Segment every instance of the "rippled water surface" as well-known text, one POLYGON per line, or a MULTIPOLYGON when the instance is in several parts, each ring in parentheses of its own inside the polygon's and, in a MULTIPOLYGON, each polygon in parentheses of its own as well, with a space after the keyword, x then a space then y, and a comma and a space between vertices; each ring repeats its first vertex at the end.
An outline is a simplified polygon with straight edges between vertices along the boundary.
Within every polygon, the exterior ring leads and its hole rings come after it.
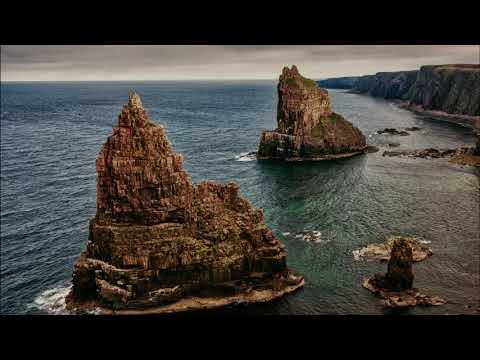
POLYGON ((442 307, 409 309, 406 314, 465 313, 478 306, 480 297, 479 192, 478 174, 470 168, 448 163, 447 159, 431 160, 381 157, 382 151, 389 142, 399 142, 401 149, 471 145, 475 140, 468 129, 417 117, 387 101, 330 90, 334 110, 342 114, 364 132, 370 143, 381 147, 380 152, 343 160, 319 163, 287 164, 279 162, 258 162, 242 155, 256 149, 262 129, 276 127, 276 93, 275 82, 249 82, 10 83, 1 85, 1 313, 62 313, 74 261, 86 244, 88 219, 95 214, 95 157, 112 129, 130 88, 135 88, 154 122, 164 125, 175 151, 184 155, 186 168, 193 180, 237 181, 241 186, 241 192, 254 206, 264 208, 266 222, 287 247, 289 265, 306 276, 306 286, 302 291, 270 304, 233 310, 238 312, 285 314, 386 314, 379 301, 360 286, 363 277, 386 270, 386 264, 357 262, 353 259, 352 251, 373 242, 383 241, 386 236, 398 234, 417 235, 430 242, 434 255, 427 260, 414 265, 416 286, 426 293, 444 297, 449 303, 442 307), (406 137, 374 134, 376 130, 391 126, 399 129, 416 125, 423 129, 406 137), (306 229, 321 232, 321 242, 305 242, 299 234, 306 229))

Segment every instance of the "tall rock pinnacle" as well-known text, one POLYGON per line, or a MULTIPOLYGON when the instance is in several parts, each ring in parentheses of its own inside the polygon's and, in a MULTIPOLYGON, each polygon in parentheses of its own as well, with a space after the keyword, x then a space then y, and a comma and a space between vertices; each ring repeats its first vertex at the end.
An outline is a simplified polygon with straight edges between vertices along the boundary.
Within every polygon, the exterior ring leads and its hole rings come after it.
POLYGON ((172 150, 163 128, 150 121, 138 95, 132 91, 118 118, 118 125, 106 142, 97 157, 97 213, 91 221, 87 247, 75 264, 73 276, 73 288, 67 300, 70 308, 84 308, 93 304, 101 307, 104 311, 132 309, 152 309, 156 312, 167 312, 225 305, 241 300, 246 302, 265 301, 281 296, 302 286, 304 278, 295 276, 286 266, 286 250, 263 222, 263 211, 254 208, 239 195, 239 187, 234 183, 223 185, 207 181, 194 186, 183 168, 183 158, 172 150))
POLYGON ((283 159, 290 160, 315 159, 322 160, 333 155, 353 155, 364 152, 366 148, 365 138, 360 131, 340 115, 335 113, 331 109, 330 99, 327 91, 318 87, 316 82, 302 76, 294 64, 291 69, 284 67, 280 76, 278 86, 277 129, 273 131, 264 131, 261 138, 258 153, 258 159, 283 159))

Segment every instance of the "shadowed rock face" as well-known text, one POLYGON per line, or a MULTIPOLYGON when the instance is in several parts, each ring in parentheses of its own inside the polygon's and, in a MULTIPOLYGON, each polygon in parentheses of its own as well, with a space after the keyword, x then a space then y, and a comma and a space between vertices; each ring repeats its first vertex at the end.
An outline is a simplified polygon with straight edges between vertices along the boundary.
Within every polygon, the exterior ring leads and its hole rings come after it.
POLYGON ((462 114, 476 116, 480 116, 480 65, 468 65, 456 64, 457 65, 422 66, 414 83, 409 91, 408 98, 411 104, 420 105, 426 110, 437 110, 452 114, 462 114))
POLYGON ((375 287, 388 291, 404 291, 412 288, 414 276, 412 271, 413 255, 411 244, 406 238, 399 237, 394 241, 390 256, 387 273, 384 275, 376 275, 372 281, 375 287))
POLYGON ((366 143, 364 135, 355 127, 340 115, 332 112, 329 95, 327 91, 318 87, 317 83, 300 75, 295 65, 290 69, 285 66, 279 79, 278 90, 277 122, 278 126, 275 131, 263 131, 258 152, 258 159, 281 159, 312 158, 345 153, 357 153, 365 151, 366 143))
POLYGON ((374 75, 369 75, 358 77, 352 87, 352 92, 357 93, 364 93, 375 97, 379 97, 389 99, 407 99, 409 90, 417 77, 418 71, 401 71, 397 72, 380 72, 374 75))
POLYGON ((394 291, 400 291, 412 288, 414 276, 412 270, 413 255, 411 244, 402 237, 394 242, 389 262, 388 263, 388 269, 385 278, 388 288, 394 291))
POLYGON ((274 280, 277 290, 302 280, 291 275, 286 265, 286 250, 263 222, 263 211, 254 208, 239 195, 239 187, 234 183, 223 185, 207 181, 194 186, 182 165, 183 157, 174 153, 162 127, 150 121, 137 94, 131 93, 118 118, 118 124, 98 155, 96 163, 97 173, 97 213, 91 221, 87 247, 75 264, 73 276, 73 289, 68 299, 70 304, 96 300, 102 306, 113 308, 139 308, 162 305, 190 296, 208 296, 240 293, 250 287, 271 287, 274 280))

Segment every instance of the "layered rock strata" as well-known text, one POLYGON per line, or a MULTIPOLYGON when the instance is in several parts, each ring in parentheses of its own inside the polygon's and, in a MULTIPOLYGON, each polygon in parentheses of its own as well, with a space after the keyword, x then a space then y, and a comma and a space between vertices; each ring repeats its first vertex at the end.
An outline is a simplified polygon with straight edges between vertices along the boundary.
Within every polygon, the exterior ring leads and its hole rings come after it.
POLYGON ((360 131, 340 115, 335 113, 331 109, 330 99, 327 91, 318 87, 314 81, 301 76, 294 64, 291 69, 285 67, 280 77, 278 87, 277 128, 272 131, 268 130, 263 132, 261 138, 257 155, 257 159, 281 159, 293 161, 310 160, 322 160, 334 158, 351 156, 365 152, 367 148, 365 137, 360 131))
POLYGON ((73 287, 67 301, 71 309, 94 305, 113 310, 137 309, 144 310, 150 308, 152 312, 171 312, 190 309, 220 306, 241 301, 251 302, 266 301, 281 296, 302 286, 304 278, 295 275, 287 268, 286 250, 264 223, 262 210, 254 208, 239 195, 239 187, 234 182, 226 185, 209 182, 194 185, 183 168, 182 157, 173 151, 162 127, 150 121, 138 95, 131 93, 118 118, 118 124, 98 155, 96 162, 97 176, 97 212, 90 225, 87 247, 75 264, 73 275, 73 287))
POLYGON ((374 75, 359 76, 353 84, 351 92, 365 94, 375 97, 379 97, 387 99, 408 99, 410 89, 415 82, 419 71, 413 71, 385 72, 380 72, 374 75))
POLYGON ((476 116, 480 116, 480 65, 460 64, 453 65, 427 66, 422 66, 408 94, 409 103, 413 105, 419 105, 425 110, 437 110, 446 113, 476 116))
POLYGON ((389 259, 387 273, 384 275, 376 274, 373 278, 367 279, 363 282, 362 286, 384 300, 385 305, 392 307, 401 307, 421 305, 421 306, 440 305, 445 304, 444 300, 437 296, 428 296, 420 293, 417 289, 413 288, 414 274, 413 276, 412 264, 414 260, 411 242, 407 238, 399 237, 394 240, 389 259))

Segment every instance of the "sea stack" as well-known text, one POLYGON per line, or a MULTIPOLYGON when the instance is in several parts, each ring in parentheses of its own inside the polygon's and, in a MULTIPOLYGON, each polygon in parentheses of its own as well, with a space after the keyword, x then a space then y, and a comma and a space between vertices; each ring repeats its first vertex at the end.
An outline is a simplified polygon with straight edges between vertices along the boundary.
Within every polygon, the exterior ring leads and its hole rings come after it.
POLYGON ((271 131, 267 130, 262 133, 257 158, 261 160, 266 159, 283 159, 288 161, 319 160, 352 156, 363 153, 367 150, 365 137, 359 129, 355 127, 340 115, 332 111, 328 91, 319 88, 316 82, 302 76, 294 64, 291 69, 284 67, 278 84, 277 129, 271 131))
POLYGON ((73 287, 66 301, 70 309, 100 308, 104 313, 159 313, 210 308, 242 302, 264 302, 281 296, 303 286, 303 277, 294 275, 287 267, 286 250, 264 223, 262 209, 254 209, 240 194, 236 183, 220 184, 206 181, 194 186, 184 169, 182 156, 173 151, 162 127, 150 121, 138 95, 132 91, 118 118, 118 122, 97 157, 97 213, 90 222, 89 237, 86 248, 74 265, 73 287))
POLYGON ((411 242, 406 238, 398 237, 394 240, 388 264, 388 269, 386 274, 377 274, 373 277, 364 281, 362 286, 384 300, 385 305, 392 308, 401 307, 409 307, 418 305, 425 306, 433 306, 442 305, 447 302, 438 296, 428 296, 420 293, 417 289, 413 288, 414 275, 413 274, 412 264, 414 260, 411 242))

